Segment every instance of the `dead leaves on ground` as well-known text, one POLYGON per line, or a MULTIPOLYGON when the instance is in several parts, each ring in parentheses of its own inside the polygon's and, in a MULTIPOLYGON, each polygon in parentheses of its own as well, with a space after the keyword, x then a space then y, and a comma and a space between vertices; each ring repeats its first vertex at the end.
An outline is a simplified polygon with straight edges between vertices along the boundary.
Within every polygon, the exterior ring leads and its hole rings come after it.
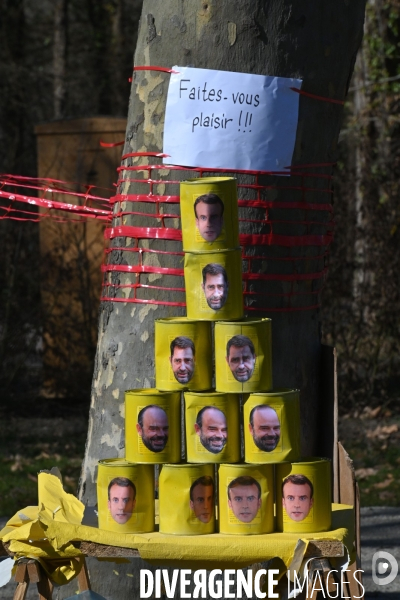
POLYGON ((357 480, 359 480, 376 475, 379 471, 379 469, 377 468, 370 467, 368 468, 360 468, 356 470, 355 471, 355 476, 357 480))
POLYGON ((398 432, 399 428, 397 424, 390 425, 378 425, 375 429, 366 431, 366 437, 369 439, 373 439, 386 440, 391 435, 398 432))

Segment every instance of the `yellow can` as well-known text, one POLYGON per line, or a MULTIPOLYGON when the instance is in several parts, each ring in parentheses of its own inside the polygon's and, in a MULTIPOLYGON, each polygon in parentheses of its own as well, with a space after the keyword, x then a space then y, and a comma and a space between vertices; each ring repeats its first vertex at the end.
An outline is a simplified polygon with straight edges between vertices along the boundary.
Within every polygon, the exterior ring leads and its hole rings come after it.
POLYGON ((164 465, 161 470, 159 481, 159 531, 164 534, 187 535, 213 534, 215 530, 215 492, 214 465, 164 465))
POLYGON ((183 244, 184 251, 209 251, 222 249, 235 248, 239 245, 238 216, 238 209, 236 179, 228 177, 207 177, 198 178, 182 182, 180 186, 180 203, 183 244))
POLYGON ((239 393, 269 391, 272 387, 272 364, 271 319, 261 319, 259 320, 246 320, 239 322, 217 322, 215 326, 215 352, 216 390, 222 392, 234 392, 239 393))
POLYGON ((314 533, 328 531, 331 527, 331 464, 329 460, 320 458, 307 458, 299 462, 277 464, 276 470, 276 496, 277 526, 278 530, 288 533, 314 533))
POLYGON ((180 390, 185 389, 201 391, 210 389, 212 385, 212 356, 211 323, 204 321, 190 320, 183 317, 155 320, 155 368, 156 388, 160 390, 180 390))
POLYGON ((254 393, 249 396, 244 405, 244 425, 245 459, 246 463, 276 463, 286 461, 300 460, 300 417, 299 390, 282 388, 270 392, 254 393))
POLYGON ((180 392, 161 392, 156 389, 134 389, 125 392, 125 455, 127 460, 137 463, 151 463, 180 462, 181 455, 180 414, 180 392))
POLYGON ((209 463, 236 462, 240 460, 239 399, 239 395, 220 393, 201 393, 185 392, 185 417, 187 460, 191 463, 209 463))
POLYGON ((272 465, 241 465, 224 464, 219 467, 219 515, 220 533, 229 534, 262 534, 274 532, 273 471, 272 465))
POLYGON ((121 533, 145 533, 154 531, 155 527, 154 478, 154 467, 150 465, 140 465, 129 463, 126 459, 112 459, 100 460, 98 464, 97 485, 98 516, 100 529, 121 533))
POLYGON ((240 319, 243 315, 242 272, 241 249, 236 249, 205 253, 185 253, 184 273, 186 292, 187 315, 189 319, 213 321, 223 319, 240 319))

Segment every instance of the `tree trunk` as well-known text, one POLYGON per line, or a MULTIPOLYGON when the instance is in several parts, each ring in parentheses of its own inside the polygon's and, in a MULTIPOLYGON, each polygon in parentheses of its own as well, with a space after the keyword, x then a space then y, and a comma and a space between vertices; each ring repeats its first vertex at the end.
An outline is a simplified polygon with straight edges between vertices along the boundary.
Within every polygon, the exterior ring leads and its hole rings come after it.
MULTIPOLYGON (((143 9, 134 64, 168 67, 176 65, 302 78, 303 90, 321 97, 344 100, 362 35, 365 2, 328 1, 318 4, 286 0, 225 2, 209 1, 172 1, 162 5, 154 0, 145 0, 143 9)), ((96 499, 95 485, 97 460, 124 455, 124 390, 138 387, 152 387, 154 383, 154 319, 183 314, 182 309, 154 304, 103 302, 101 306, 97 355, 94 377, 89 431, 82 477, 81 498, 92 504, 96 499)), ((305 310, 286 310, 304 308, 318 284, 313 279, 295 283, 306 296, 296 295, 291 298, 291 306, 287 306, 287 296, 274 296, 266 301, 262 296, 251 306, 253 314, 273 317, 274 386, 295 386, 301 388, 303 452, 307 455, 315 450, 319 395, 320 338, 317 308, 305 310)), ((167 74, 151 71, 138 71, 133 78, 126 139, 125 153, 135 151, 161 151, 165 103, 169 78, 167 74)), ((301 96, 297 137, 293 164, 332 163, 336 157, 336 147, 342 114, 342 105, 301 96)), ((302 268, 302 273, 323 272, 322 247, 309 246, 287 249, 275 246, 253 248, 249 252, 266 257, 263 265, 256 264, 256 270, 272 274, 290 275, 302 268), (279 263, 277 268, 274 257, 294 258, 279 263)), ((327 180, 312 179, 305 184, 321 191, 308 192, 307 199, 313 203, 327 203, 327 180)), ((181 243, 173 241, 143 240, 142 247, 171 252, 181 251, 181 243)), ((297 211, 298 224, 281 224, 278 234, 301 235, 304 231, 304 212, 297 211)), ((299 192, 287 189, 290 185, 286 177, 283 190, 275 190, 274 199, 283 202, 300 199, 299 192)), ((121 194, 148 193, 147 184, 125 182, 120 185, 121 194)), ((115 250, 109 256, 109 264, 132 264, 132 253, 115 250)), ((115 272, 112 283, 119 285, 134 281, 135 275, 115 272)), ((267 283, 275 294, 287 293, 287 281, 267 283)), ((154 219, 135 216, 134 226, 154 227, 154 219)), ((122 177, 147 177, 147 172, 122 171, 122 177)), ((162 279, 162 286, 180 287, 170 275, 162 279)), ((275 211, 275 220, 288 220, 288 210, 275 211)), ((307 213, 308 222, 321 220, 321 211, 307 213)), ((124 238, 116 238, 111 242, 121 248, 130 243, 124 238)), ((167 266, 179 266, 180 257, 169 256, 167 266)), ((176 173, 164 169, 164 179, 178 179, 176 173)), ((315 224, 306 232, 321 234, 321 225, 315 224)), ((168 292, 162 299, 181 299, 178 293, 168 292)), ((301 187, 301 177, 291 176, 293 187, 301 187)), ((155 186, 154 193, 165 193, 165 185, 155 186)), ((157 264, 164 256, 148 254, 157 264)), ((149 275, 147 282, 151 284, 160 275, 149 275)), ((167 193, 177 193, 177 186, 170 186, 167 193)), ((256 281, 252 291, 260 291, 260 285, 256 281)), ((268 183, 276 184, 276 178, 269 178, 268 183)), ((254 216, 247 209, 246 219, 254 216)), ((124 217, 124 224, 130 224, 129 217, 124 217)), ((244 222, 244 233, 251 226, 244 222)), ((185 171, 180 178, 192 175, 185 171)), ((329 168, 318 172, 329 173, 329 168)), ((136 158, 130 164, 139 164, 136 158)))
MULTIPOLYGON (((327 0, 317 3, 288 0, 229 0, 188 0, 184 2, 173 0, 163 4, 156 0, 144 0, 135 59, 136 66, 150 65, 170 68, 175 65, 299 78, 304 79, 303 90, 320 97, 343 100, 346 95, 363 29, 365 0, 327 0)), ((321 246, 257 246, 245 249, 247 254, 264 258, 252 262, 254 271, 272 276, 272 280, 248 284, 247 291, 258 295, 246 295, 245 300, 252 316, 270 316, 273 320, 273 346, 274 386, 299 387, 301 392, 303 454, 315 452, 319 397, 320 340, 317 301, 310 301, 318 294, 322 278, 306 279, 312 273, 324 273, 327 245, 321 246), (305 279, 283 280, 301 274, 305 279), (263 297, 266 289, 275 295, 263 297)), ((131 388, 154 387, 154 319, 181 315, 184 311, 178 307, 114 301, 101 303, 99 333, 86 452, 82 470, 81 499, 90 504, 97 502, 95 485, 98 459, 124 456, 124 391, 131 388)), ((137 71, 133 77, 126 138, 125 152, 162 152, 164 113, 169 74, 153 71, 137 71)), ((302 95, 300 99, 299 119, 293 165, 334 163, 343 108, 341 104, 324 101, 302 95)), ((325 204, 331 200, 325 189, 330 187, 330 179, 293 177, 266 177, 258 181, 274 188, 264 192, 264 199, 280 202, 307 201, 314 204, 325 204)), ((321 235, 329 231, 329 212, 279 209, 272 208, 275 233, 286 236, 321 235)), ((121 174, 120 194, 148 194, 147 173, 124 170, 121 174), (127 178, 142 178, 143 183, 130 183, 127 178)), ((265 224, 250 222, 254 218, 260 220, 260 210, 242 208, 240 216, 248 221, 242 223, 241 233, 265 233, 265 224)), ((144 253, 144 264, 182 268, 181 256, 144 253)), ((144 249, 172 252, 182 251, 181 242, 143 239, 137 243, 144 249)), ((118 250, 108 254, 109 265, 135 264, 137 253, 118 250)), ((141 282, 172 287, 184 287, 175 277, 150 274, 141 282)), ((137 227, 154 227, 154 218, 125 216, 114 220, 114 225, 133 224, 137 227)), ((176 180, 194 176, 188 171, 178 172, 167 169, 156 171, 159 179, 176 180)), ((118 285, 136 282, 135 275, 117 271, 110 275, 112 283, 118 285)), ((179 194, 178 184, 154 184, 153 194, 179 194)), ((155 300, 183 301, 180 292, 152 292, 155 300)), ((151 205, 137 202, 124 209, 149 214, 151 205)), ((111 245, 120 249, 132 243, 129 238, 114 237, 111 245)), ((123 162, 123 166, 146 164, 152 159, 133 158, 123 162)), ((128 299, 130 288, 114 288, 116 297, 128 299)), ((310 173, 330 174, 331 167, 309 169, 310 173)), ((240 198, 252 197, 250 189, 241 189, 240 198)), ((249 182, 249 177, 241 176, 241 183, 249 182)))

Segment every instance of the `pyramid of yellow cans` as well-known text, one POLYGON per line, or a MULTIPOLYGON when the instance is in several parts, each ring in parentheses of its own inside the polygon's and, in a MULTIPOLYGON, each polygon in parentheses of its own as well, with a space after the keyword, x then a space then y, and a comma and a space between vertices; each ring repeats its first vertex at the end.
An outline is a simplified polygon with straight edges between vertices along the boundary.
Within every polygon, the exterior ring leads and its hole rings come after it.
POLYGON ((154 496, 159 498, 159 531, 164 534, 193 535, 220 533, 229 534, 265 534, 277 531, 304 533, 327 531, 331 525, 331 467, 329 461, 317 458, 301 459, 299 390, 285 388, 273 389, 272 362, 271 320, 266 318, 243 318, 242 256, 239 244, 239 224, 236 179, 228 177, 209 177, 182 182, 180 196, 187 317, 155 320, 155 388, 130 390, 125 392, 125 459, 99 460, 98 479, 99 527, 113 531, 141 533, 155 531, 154 496))

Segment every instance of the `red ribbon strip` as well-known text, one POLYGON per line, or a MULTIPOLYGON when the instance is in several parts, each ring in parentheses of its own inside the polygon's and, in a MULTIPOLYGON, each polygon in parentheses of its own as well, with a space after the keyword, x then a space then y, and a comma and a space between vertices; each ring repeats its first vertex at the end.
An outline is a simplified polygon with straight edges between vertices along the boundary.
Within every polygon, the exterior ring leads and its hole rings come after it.
POLYGON ((164 239, 178 241, 182 241, 182 233, 180 229, 164 228, 134 227, 135 226, 119 226, 117 227, 107 228, 104 233, 105 239, 112 239, 116 237, 131 237, 141 239, 164 239))
MULTIPOLYGON (((112 216, 118 222, 122 222, 123 216, 135 213, 117 206, 113 216, 111 206, 124 202, 147 202, 157 206, 156 214, 148 214, 152 218, 160 219, 163 225, 165 218, 179 218, 178 215, 157 212, 159 204, 179 204, 179 195, 163 195, 153 194, 154 186, 159 183, 171 185, 179 181, 153 179, 150 175, 157 169, 185 170, 202 176, 207 172, 228 171, 160 165, 139 165, 125 170, 148 172, 149 178, 136 180, 148 186, 149 194, 118 194, 110 199, 92 195, 94 186, 79 186, 84 192, 73 191, 74 184, 50 179, 38 179, 8 175, 0 177, 0 202, 1 219, 9 218, 24 221, 28 220, 37 221, 43 218, 51 218, 58 222, 80 223, 88 218, 94 218, 110 223, 112 216), (7 191, 4 186, 36 189, 43 195, 51 193, 50 199, 32 197, 7 191), (65 194, 79 198, 82 205, 66 203, 52 200, 53 194, 65 194), (22 203, 32 207, 32 212, 19 208, 22 203), (45 210, 37 213, 38 206, 45 210), (60 216, 61 210, 68 218, 60 216), (96 203, 94 208, 88 203, 96 203)), ((282 293, 243 290, 244 298, 284 296, 288 299, 284 308, 261 308, 252 305, 245 308, 250 312, 267 313, 317 309, 319 305, 313 302, 312 306, 292 307, 290 297, 310 295, 315 298, 322 290, 327 270, 328 249, 333 237, 333 222, 330 217, 326 222, 318 223, 325 233, 320 235, 279 235, 271 232, 262 234, 240 234, 240 243, 243 248, 243 259, 247 261, 248 271, 242 274, 246 289, 251 281, 280 281, 293 282, 320 281, 319 289, 282 293), (252 261, 257 259, 293 261, 293 272, 296 264, 305 264, 303 271, 313 270, 310 272, 284 274, 276 273, 251 273, 252 261), (259 257, 256 245, 292 247, 308 246, 322 249, 314 256, 259 257), (246 255, 247 249, 251 247, 256 255, 246 255), (319 272, 320 262, 322 258, 324 266, 319 272)), ((105 231, 105 239, 133 237, 131 247, 108 247, 104 253, 109 256, 114 251, 137 253, 137 265, 103 265, 102 270, 105 279, 109 279, 108 273, 134 273, 133 282, 125 285, 103 282, 102 301, 130 302, 185 307, 185 302, 172 302, 134 298, 113 298, 104 290, 127 288, 135 294, 138 289, 184 292, 180 286, 164 288, 139 282, 142 274, 156 274, 183 277, 183 269, 142 265, 141 254, 147 252, 160 254, 183 256, 183 252, 167 252, 138 247, 138 239, 168 239, 181 242, 182 234, 180 229, 164 227, 138 227, 122 225, 113 227, 108 226, 105 231)), ((331 189, 321 189, 299 185, 284 185, 284 178, 274 178, 269 186, 266 177, 260 180, 257 176, 270 174, 257 171, 234 171, 229 173, 247 173, 255 176, 254 183, 240 184, 238 188, 254 190, 255 200, 238 200, 239 206, 245 208, 255 207, 265 210, 265 219, 240 219, 245 222, 261 222, 272 228, 276 223, 291 223, 290 218, 283 220, 271 219, 268 211, 276 209, 283 210, 325 211, 330 216, 334 212, 330 203, 305 202, 305 192, 332 193, 331 189), (279 189, 295 190, 301 200, 292 202, 261 200, 261 193, 279 189)), ((302 170, 332 167, 331 163, 297 165, 297 166, 278 174, 288 174, 301 177, 300 184, 307 178, 331 179, 332 175, 309 173, 302 170)), ((146 156, 163 157, 162 153, 153 152, 127 153, 123 158, 146 156)), ((310 219, 301 221, 307 226, 315 222, 310 219)))
POLYGON ((294 87, 289 88, 293 91, 305 96, 318 100, 332 103, 337 104, 344 105, 345 102, 341 100, 338 100, 330 98, 319 96, 294 87))
POLYGON ((170 203, 179 204, 181 198, 177 195, 166 196, 149 194, 134 194, 132 195, 118 194, 111 198, 110 199, 111 206, 112 205, 118 202, 128 202, 126 201, 135 202, 163 203, 170 203))
POLYGON ((169 251, 155 250, 146 248, 136 247, 109 247, 105 249, 105 253, 108 254, 114 251, 123 251, 140 253, 145 253, 164 254, 169 255, 184 256, 184 252, 173 252, 169 251))
POLYGON ((103 288, 110 287, 116 289, 126 288, 131 289, 138 289, 143 288, 148 289, 152 289, 164 291, 176 291, 184 293, 186 288, 176 287, 167 287, 155 286, 144 284, 139 283, 131 284, 121 284, 103 283, 103 288))
POLYGON ((311 306, 299 307, 295 307, 289 306, 291 307, 273 308, 268 308, 256 307, 246 306, 244 311, 253 311, 266 313, 281 312, 290 312, 310 310, 315 310, 320 308, 321 304, 319 303, 311 306))
POLYGON ((61 210, 87 217, 92 218, 109 221, 110 219, 110 210, 103 210, 90 207, 83 205, 76 205, 38 198, 28 197, 23 195, 6 192, 0 190, 0 199, 3 198, 7 200, 27 203, 31 205, 42 207, 51 210, 61 210))
MULTIPOLYGON (((242 281, 257 280, 270 281, 274 280, 279 281, 296 281, 315 280, 323 278, 327 274, 327 269, 324 269, 323 271, 315 273, 305 273, 283 274, 273 274, 251 273, 242 273, 242 281)), ((293 295, 292 293, 287 295, 293 295)))
MULTIPOLYGON (((240 246, 247 246, 262 245, 269 246, 276 245, 288 247, 311 246, 328 246, 331 242, 333 237, 332 233, 325 235, 316 235, 288 236, 270 233, 271 234, 239 234, 240 246)), ((129 237, 141 239, 161 239, 178 241, 182 241, 182 233, 180 229, 125 226, 119 226, 117 227, 107 228, 104 232, 105 239, 112 239, 118 237, 129 237)))
MULTIPOLYGON (((146 300, 135 298, 121 298, 102 296, 99 301, 105 302, 109 301, 114 302, 130 303, 147 304, 154 304, 166 306, 186 307, 186 303, 182 302, 174 302, 154 300, 146 300)), ((321 304, 314 304, 316 305, 301 307, 293 307, 271 308, 266 308, 246 306, 245 309, 247 311, 253 311, 266 313, 281 312, 288 312, 310 310, 314 310, 319 308, 321 304)))
MULTIPOLYGON (((317 280, 323 278, 327 272, 327 268, 322 271, 315 273, 274 274, 246 273, 242 273, 242 281, 261 281, 304 281, 317 280)), ((100 266, 103 273, 110 272, 141 273, 152 273, 168 275, 183 276, 185 271, 181 269, 161 267, 156 267, 148 265, 104 265, 100 266)), ((285 295, 294 295, 292 293, 285 295)), ((121 286, 125 288, 129 286, 121 286)))
POLYGON ((332 205, 328 204, 320 204, 304 202, 285 202, 273 201, 251 200, 238 200, 238 207, 250 207, 275 209, 295 209, 306 210, 325 211, 333 213, 333 209, 332 205))
MULTIPOLYGON (((238 200, 238 207, 250 207, 270 209, 278 208, 281 209, 295 209, 306 210, 325 211, 333 213, 333 208, 331 204, 321 204, 305 202, 284 202, 274 201, 252 200, 238 200)), ((110 204, 113 205, 118 202, 139 202, 176 204, 180 204, 180 197, 177 195, 166 195, 140 194, 118 194, 110 198, 110 204)), ((304 191, 310 191, 307 187, 304 191)), ((331 193, 331 190, 325 190, 330 193, 331 193)))
POLYGON ((165 157, 169 157, 170 155, 159 152, 134 152, 123 155, 120 160, 124 160, 130 157, 146 157, 144 156, 158 157, 162 158, 165 157))
MULTIPOLYGON (((199 167, 189 167, 166 164, 159 165, 149 165, 125 166, 117 167, 117 172, 124 171, 140 171, 146 170, 150 171, 156 169, 184 170, 185 171, 197 172, 201 175, 205 173, 236 173, 254 175, 272 175, 287 176, 289 175, 287 171, 272 171, 250 170, 240 170, 221 168, 199 167)), ((323 175, 319 175, 317 176, 323 177, 323 175)), ((309 173, 307 176, 311 176, 309 173)), ((165 184, 165 181, 161 182, 165 184)), ((141 180, 142 184, 143 180, 141 180)))
POLYGON ((179 276, 183 276, 183 269, 168 268, 160 267, 155 267, 148 265, 106 265, 102 264, 101 267, 101 272, 116 272, 139 273, 147 273, 166 274, 179 276))
POLYGON ((186 307, 186 303, 182 302, 174 302, 166 301, 152 300, 148 299, 144 300, 136 298, 121 298, 102 296, 99 300, 103 302, 105 301, 120 302, 129 303, 150 304, 154 304, 167 306, 171 306, 186 307))
POLYGON ((100 146, 103 147, 108 148, 120 146, 125 144, 125 140, 117 142, 110 143, 104 142, 100 140, 100 146))
POLYGON ((4 175, 0 175, 0 184, 2 187, 6 186, 21 187, 31 189, 39 190, 45 193, 53 193, 66 194, 108 204, 109 200, 105 197, 90 195, 89 191, 93 189, 97 189, 105 191, 108 193, 112 191, 110 188, 105 188, 92 185, 88 185, 77 182, 67 182, 55 179, 47 178, 36 178, 6 174, 4 175), (83 189, 88 188, 85 193, 76 191, 76 185, 83 189), (56 187, 53 184, 61 184, 56 187), (68 186, 74 189, 68 189, 68 186))
POLYGON ((169 68, 157 66, 135 66, 132 71, 142 71, 147 70, 163 72, 174 74, 178 74, 179 72, 169 68))
POLYGON ((338 163, 334 162, 331 162, 327 163, 314 163, 298 165, 293 165, 285 167, 285 169, 296 170, 294 169, 304 168, 308 168, 329 167, 333 167, 338 163))
POLYGON ((271 256, 266 257, 265 255, 247 255, 242 252, 242 259, 250 261, 254 260, 283 261, 291 261, 289 262, 298 261, 310 261, 324 259, 328 256, 328 249, 321 254, 318 254, 314 256, 287 256, 283 257, 271 256))

